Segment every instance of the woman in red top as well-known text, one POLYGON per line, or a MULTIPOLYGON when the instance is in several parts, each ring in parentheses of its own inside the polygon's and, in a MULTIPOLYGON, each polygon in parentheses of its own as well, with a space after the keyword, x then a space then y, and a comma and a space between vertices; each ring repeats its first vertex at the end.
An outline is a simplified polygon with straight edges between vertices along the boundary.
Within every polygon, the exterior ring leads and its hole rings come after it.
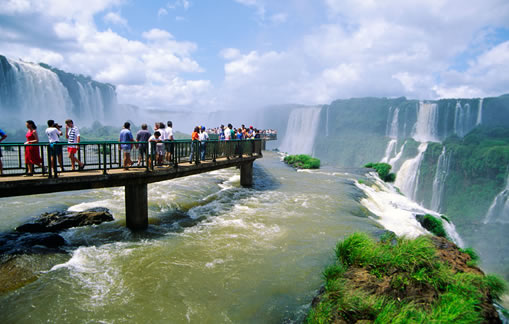
MULTIPOLYGON (((25 163, 28 167, 28 171, 27 176, 32 176, 34 171, 34 165, 39 165, 42 169, 42 161, 39 152, 39 146, 25 146, 25 163)), ((34 144, 39 142, 38 137, 37 130, 36 132, 37 127, 32 120, 26 120, 26 126, 28 130, 26 134, 27 141, 23 144, 34 144)))
POLYGON ((196 145, 194 142, 199 140, 199 128, 197 125, 192 133, 191 151, 189 159, 189 163, 192 164, 193 158, 193 154, 195 150, 195 146, 196 145))

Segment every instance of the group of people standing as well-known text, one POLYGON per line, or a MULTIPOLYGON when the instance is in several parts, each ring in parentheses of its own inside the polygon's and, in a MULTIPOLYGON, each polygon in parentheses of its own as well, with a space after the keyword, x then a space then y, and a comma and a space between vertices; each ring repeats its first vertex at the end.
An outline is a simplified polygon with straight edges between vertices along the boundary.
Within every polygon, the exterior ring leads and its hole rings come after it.
MULTIPOLYGON (((39 143, 39 137, 35 122, 27 119, 26 124, 27 129, 25 145, 25 164, 27 168, 27 172, 25 176, 33 176, 35 166, 39 166, 45 173, 46 169, 43 165, 40 153, 40 149, 38 145, 32 145, 39 143)), ((47 123, 48 126, 45 132, 48 138, 50 145, 50 164, 56 171, 56 160, 58 160, 61 170, 64 171, 62 156, 63 154, 62 145, 57 145, 60 141, 60 137, 64 135, 61 129, 63 127, 53 121, 55 120, 48 120, 47 123)), ((79 127, 75 126, 72 120, 69 119, 65 121, 66 126, 65 131, 65 136, 67 139, 67 150, 68 156, 71 161, 71 169, 75 170, 77 164, 79 170, 83 170, 85 165, 75 156, 78 150, 77 145, 80 141, 79 127)))
POLYGON ((172 141, 174 140, 173 131, 173 126, 172 121, 168 121, 166 125, 162 122, 156 122, 154 125, 154 133, 152 134, 148 129, 148 125, 144 123, 141 126, 141 130, 138 131, 136 135, 136 140, 132 135, 129 122, 125 122, 123 128, 120 133, 119 140, 121 143, 120 148, 123 153, 123 164, 124 170, 128 170, 128 168, 136 163, 141 164, 148 151, 148 143, 131 143, 134 142, 155 142, 155 151, 154 162, 158 165, 162 165, 165 160, 169 162, 171 161, 171 155, 173 151, 173 145, 172 141), (139 150, 138 161, 134 163, 131 159, 131 151, 134 145, 139 150))

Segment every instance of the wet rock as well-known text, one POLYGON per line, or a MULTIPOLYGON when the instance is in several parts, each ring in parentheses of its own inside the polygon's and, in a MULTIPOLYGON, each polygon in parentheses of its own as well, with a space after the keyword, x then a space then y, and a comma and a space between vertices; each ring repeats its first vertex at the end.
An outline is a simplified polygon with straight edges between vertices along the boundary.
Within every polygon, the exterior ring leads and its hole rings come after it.
POLYGON ((94 225, 109 221, 113 221, 114 219, 110 212, 105 208, 95 208, 80 212, 57 212, 45 213, 41 215, 33 222, 22 225, 16 228, 16 231, 21 232, 35 233, 48 232, 56 232, 68 229, 74 227, 94 225))
POLYGON ((11 232, 0 235, 0 255, 8 255, 30 253, 46 253, 50 251, 54 252, 59 251, 59 247, 65 245, 65 241, 63 237, 55 233, 30 233, 32 234, 24 233, 11 232))

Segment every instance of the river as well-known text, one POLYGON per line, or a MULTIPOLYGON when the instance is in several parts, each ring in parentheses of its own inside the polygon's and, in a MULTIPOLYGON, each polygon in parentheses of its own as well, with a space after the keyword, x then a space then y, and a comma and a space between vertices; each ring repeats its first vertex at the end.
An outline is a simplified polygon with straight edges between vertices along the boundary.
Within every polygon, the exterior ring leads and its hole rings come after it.
POLYGON ((264 158, 255 161, 254 186, 250 189, 240 187, 239 171, 234 168, 149 185, 149 228, 146 232, 133 233, 126 229, 123 188, 117 188, 30 196, 0 200, 1 216, 1 230, 6 231, 45 211, 60 209, 82 210, 97 206, 108 207, 113 213, 116 221, 96 226, 72 229, 62 233, 68 244, 68 254, 24 255, 19 262, 34 263, 44 270, 39 273, 38 279, 19 289, 0 295, 1 323, 67 323, 72 322, 131 323, 136 322, 171 323, 273 323, 301 321, 308 311, 310 303, 322 283, 321 272, 333 259, 335 242, 356 230, 376 234, 382 227, 366 215, 370 214, 359 202, 363 194, 353 179, 365 177, 358 174, 324 169, 317 172, 297 172, 281 162, 278 153, 266 152, 264 158))

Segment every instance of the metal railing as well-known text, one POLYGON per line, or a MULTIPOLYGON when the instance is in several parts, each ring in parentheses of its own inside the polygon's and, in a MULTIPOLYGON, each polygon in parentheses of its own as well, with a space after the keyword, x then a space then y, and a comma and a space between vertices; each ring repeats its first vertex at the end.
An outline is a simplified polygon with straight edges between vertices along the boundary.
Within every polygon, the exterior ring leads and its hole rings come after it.
POLYGON ((252 139, 248 140, 238 140, 220 141, 216 140, 202 141, 179 140, 160 142, 124 142, 110 141, 84 142, 72 144, 62 142, 51 144, 42 142, 35 144, 11 143, 0 143, 3 168, 3 176, 21 175, 27 173, 27 166, 25 162, 25 154, 27 146, 37 146, 42 161, 41 166, 34 166, 34 174, 41 174, 55 177, 60 173, 77 171, 80 167, 75 164, 75 170, 72 170, 72 163, 66 148, 71 145, 77 147, 76 158, 84 164, 83 170, 100 170, 106 175, 108 170, 124 168, 123 163, 123 153, 121 149, 121 144, 133 145, 130 154, 131 160, 136 163, 129 168, 145 168, 148 172, 160 166, 168 166, 177 168, 179 164, 192 162, 198 165, 202 161, 215 161, 219 158, 231 159, 245 156, 262 155, 262 139, 252 139), (62 146, 62 165, 64 170, 63 172, 56 156, 55 159, 54 167, 50 167, 50 156, 55 152, 57 146, 62 146), (157 151, 164 153, 171 152, 171 157, 169 161, 164 158, 158 160, 157 151), (148 148, 143 151, 143 147, 148 148))

